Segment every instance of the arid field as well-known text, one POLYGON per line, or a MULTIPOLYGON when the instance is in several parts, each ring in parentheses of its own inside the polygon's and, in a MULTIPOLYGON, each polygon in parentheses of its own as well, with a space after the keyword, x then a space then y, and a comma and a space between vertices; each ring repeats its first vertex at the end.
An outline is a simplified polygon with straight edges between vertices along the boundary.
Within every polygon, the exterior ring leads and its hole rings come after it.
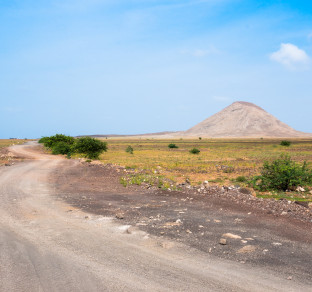
MULTIPOLYGON (((176 183, 182 183, 187 179, 193 184, 201 184, 204 180, 220 185, 245 184, 244 180, 249 179, 255 175, 259 174, 264 161, 271 161, 280 157, 281 154, 289 154, 294 161, 301 163, 305 161, 312 164, 312 139, 288 139, 291 143, 290 147, 280 145, 282 139, 206 139, 208 138, 196 139, 158 140, 154 139, 117 139, 109 138, 104 140, 108 143, 108 151, 101 155, 101 161, 106 164, 110 163, 126 167, 128 169, 133 169, 138 172, 144 172, 156 175, 161 175, 172 180, 176 183), (200 154, 192 154, 188 151, 195 147, 200 150, 200 154), (133 149, 133 154, 128 153, 124 150, 130 145, 133 149), (167 147, 171 142, 179 148, 171 149, 167 147)), ((310 195, 306 193, 307 199, 310 199, 310 195)))

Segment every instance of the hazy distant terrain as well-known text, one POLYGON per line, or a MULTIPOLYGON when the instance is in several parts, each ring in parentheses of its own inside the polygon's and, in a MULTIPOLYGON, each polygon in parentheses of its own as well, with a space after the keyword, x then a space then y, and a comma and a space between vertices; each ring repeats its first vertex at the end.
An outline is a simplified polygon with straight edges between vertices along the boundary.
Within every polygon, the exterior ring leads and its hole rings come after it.
POLYGON ((292 128, 258 106, 252 103, 242 101, 234 102, 234 103, 189 129, 185 131, 175 132, 168 131, 164 132, 132 135, 91 135, 94 137, 140 137, 161 138, 184 137, 200 137, 223 138, 258 138, 262 137, 279 138, 286 137, 284 138, 312 137, 312 134, 298 131, 292 128))

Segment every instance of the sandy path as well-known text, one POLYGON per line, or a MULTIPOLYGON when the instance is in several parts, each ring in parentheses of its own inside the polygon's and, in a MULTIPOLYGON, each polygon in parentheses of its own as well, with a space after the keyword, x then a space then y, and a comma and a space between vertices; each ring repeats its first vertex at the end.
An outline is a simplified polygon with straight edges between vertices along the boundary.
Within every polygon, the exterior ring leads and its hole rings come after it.
POLYGON ((220 260, 205 253, 150 237, 142 231, 125 232, 128 227, 116 224, 113 219, 87 214, 77 210, 69 211, 72 207, 54 199, 54 186, 49 183, 49 174, 62 164, 62 160, 48 155, 36 154, 32 144, 15 146, 10 150, 31 159, 10 167, 1 167, 0 175, 0 291, 311 291, 310 286, 294 281, 288 281, 283 277, 244 265, 220 260))

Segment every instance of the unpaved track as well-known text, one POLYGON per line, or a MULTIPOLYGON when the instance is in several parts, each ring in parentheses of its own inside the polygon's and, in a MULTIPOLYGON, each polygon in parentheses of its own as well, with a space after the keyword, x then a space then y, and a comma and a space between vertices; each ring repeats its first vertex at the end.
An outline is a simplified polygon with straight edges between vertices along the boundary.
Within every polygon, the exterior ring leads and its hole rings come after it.
POLYGON ((14 146, 11 150, 20 156, 28 157, 30 159, 10 167, 1 167, 0 175, 0 291, 312 291, 308 284, 298 283, 294 280, 288 281, 283 277, 244 265, 237 263, 224 261, 182 245, 165 248, 171 244, 163 244, 161 239, 152 238, 142 231, 126 232, 127 226, 118 225, 112 219, 83 213, 78 210, 68 211, 73 208, 60 201, 55 200, 54 186, 49 183, 49 174, 63 163, 62 159, 50 155, 36 154, 31 143, 27 145, 14 146), (87 221, 84 216, 89 216, 87 221))

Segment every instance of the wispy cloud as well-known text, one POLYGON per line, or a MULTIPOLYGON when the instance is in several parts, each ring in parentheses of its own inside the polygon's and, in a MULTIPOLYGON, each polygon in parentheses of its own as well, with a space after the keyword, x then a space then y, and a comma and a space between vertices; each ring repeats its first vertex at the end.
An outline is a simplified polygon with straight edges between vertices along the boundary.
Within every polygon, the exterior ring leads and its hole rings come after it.
POLYGON ((306 52, 295 45, 289 43, 283 44, 285 43, 282 43, 279 50, 270 54, 270 58, 271 60, 279 63, 291 69, 303 68, 307 68, 310 62, 310 58, 306 52))

